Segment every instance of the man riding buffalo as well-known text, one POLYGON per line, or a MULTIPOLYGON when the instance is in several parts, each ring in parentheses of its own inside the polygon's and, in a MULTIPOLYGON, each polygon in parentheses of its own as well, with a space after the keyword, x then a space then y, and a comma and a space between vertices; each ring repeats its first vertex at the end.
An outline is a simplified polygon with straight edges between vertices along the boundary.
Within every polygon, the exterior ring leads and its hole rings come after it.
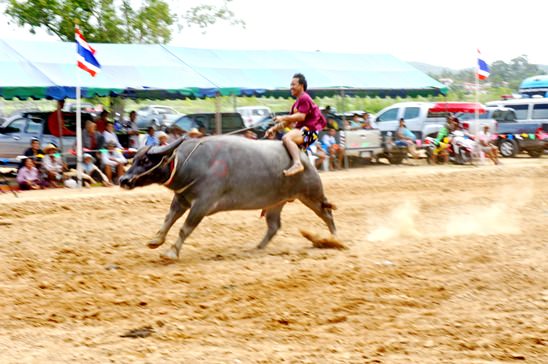
POLYGON ((300 158, 301 150, 305 150, 318 139, 318 132, 325 128, 326 124, 326 119, 307 92, 307 82, 305 78, 300 72, 293 76, 290 86, 291 95, 297 98, 291 109, 290 115, 277 116, 273 119, 278 123, 266 131, 267 137, 296 123, 295 127, 284 135, 282 139, 284 144, 291 156, 293 162, 290 168, 283 171, 285 176, 292 176, 305 170, 300 158))

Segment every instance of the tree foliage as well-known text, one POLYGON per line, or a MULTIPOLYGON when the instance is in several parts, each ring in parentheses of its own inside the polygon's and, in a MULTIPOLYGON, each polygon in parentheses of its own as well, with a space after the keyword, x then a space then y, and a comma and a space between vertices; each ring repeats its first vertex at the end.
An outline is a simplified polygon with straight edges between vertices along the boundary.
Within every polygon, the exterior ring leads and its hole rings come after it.
POLYGON ((179 30, 187 26, 197 26, 203 29, 220 21, 227 21, 233 24, 245 25, 242 21, 235 18, 234 13, 229 9, 228 4, 231 0, 223 0, 220 6, 205 4, 192 7, 182 14, 176 14, 172 12, 168 3, 163 0, 31 0, 24 1, 13 0, 5 0, 7 5, 5 14, 20 27, 28 26, 33 34, 38 29, 45 29, 50 33, 65 41, 74 40, 74 22, 77 20, 88 41, 110 43, 167 43, 171 38, 173 26, 178 26, 179 30))

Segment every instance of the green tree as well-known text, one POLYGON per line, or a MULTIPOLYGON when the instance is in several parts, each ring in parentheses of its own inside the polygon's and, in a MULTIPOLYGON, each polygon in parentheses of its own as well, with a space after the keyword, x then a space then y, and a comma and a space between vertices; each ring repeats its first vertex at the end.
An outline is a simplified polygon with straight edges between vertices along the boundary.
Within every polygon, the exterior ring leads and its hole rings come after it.
POLYGON ((234 14, 229 8, 227 4, 233 0, 223 0, 220 6, 206 5, 200 5, 189 8, 184 14, 176 14, 171 11, 168 2, 161 0, 33 0, 22 1, 15 0, 0 0, 7 3, 5 14, 20 27, 29 26, 32 34, 38 29, 45 29, 50 33, 65 41, 74 40, 74 20, 78 20, 87 40, 93 42, 116 43, 167 43, 171 38, 173 26, 178 26, 179 30, 187 26, 197 26, 203 29, 220 21, 227 21, 233 24, 245 25, 242 21, 235 18, 234 14))

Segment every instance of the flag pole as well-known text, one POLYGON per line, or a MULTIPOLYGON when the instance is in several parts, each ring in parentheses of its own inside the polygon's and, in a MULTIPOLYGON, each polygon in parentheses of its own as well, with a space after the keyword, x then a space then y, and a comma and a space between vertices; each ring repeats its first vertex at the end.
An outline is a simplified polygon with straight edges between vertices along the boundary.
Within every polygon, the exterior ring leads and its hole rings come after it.
POLYGON ((477 50, 476 60, 475 65, 476 63, 475 70, 475 76, 474 74, 475 80, 475 100, 476 104, 475 107, 475 120, 479 122, 479 50, 477 50))
MULTIPOLYGON (((80 75, 80 71, 76 70, 77 77, 76 88, 76 106, 77 110, 76 117, 76 141, 77 163, 77 170, 78 188, 81 189, 82 187, 82 136, 81 113, 81 93, 80 82, 81 84, 80 75)), ((77 21, 74 28, 78 27, 77 21)))

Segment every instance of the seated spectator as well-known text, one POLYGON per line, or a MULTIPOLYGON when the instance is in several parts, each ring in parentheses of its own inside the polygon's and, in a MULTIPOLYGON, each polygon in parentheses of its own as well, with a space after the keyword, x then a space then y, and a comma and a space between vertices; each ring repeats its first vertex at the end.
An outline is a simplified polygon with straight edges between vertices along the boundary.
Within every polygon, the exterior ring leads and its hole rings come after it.
POLYGON ((111 142, 115 143, 116 147, 116 148, 123 149, 123 148, 114 130, 114 124, 111 122, 107 122, 105 129, 105 130, 102 134, 104 139, 104 143, 106 144, 110 142, 111 142))
POLYGON ((107 150, 102 152, 102 164, 106 175, 110 183, 114 183, 113 177, 114 173, 117 176, 116 180, 124 174, 124 167, 127 162, 126 158, 123 155, 119 150, 116 150, 116 144, 111 141, 106 144, 107 150))
POLYGON ((92 151, 97 151, 104 146, 104 139, 103 135, 96 131, 96 125, 93 121, 89 120, 85 123, 85 128, 82 133, 82 142, 83 148, 92 151))
POLYGON ((404 142, 407 146, 409 152, 415 160, 419 158, 418 154, 416 150, 416 137, 414 133, 408 129, 403 118, 399 118, 399 127, 396 132, 396 139, 404 142))
POLYGON ((498 150, 496 146, 492 144, 492 135, 489 131, 489 125, 483 124, 483 130, 478 131, 478 142, 480 150, 480 153, 482 153, 492 160, 495 165, 497 165, 501 162, 498 161, 498 150))
POLYGON ((363 115, 362 127, 362 129, 373 129, 375 128, 373 124, 371 122, 369 113, 365 112, 363 115))
POLYGON ((312 144, 307 148, 307 154, 318 170, 323 170, 323 163, 327 156, 323 149, 319 145, 317 142, 312 144))
POLYGON ((40 143, 38 139, 32 137, 30 147, 24 152, 24 156, 32 158, 34 161, 35 167, 39 169, 41 168, 41 163, 43 156, 44 158, 44 153, 40 147, 40 143))
POLYGON ((168 143, 170 143, 178 139, 183 136, 185 132, 183 129, 176 125, 172 125, 169 129, 168 138, 168 143))
POLYGON ((168 136, 165 132, 161 131, 157 133, 158 143, 159 146, 163 146, 168 144, 168 136))
POLYGON ((358 129, 362 127, 363 120, 364 119, 360 118, 359 114, 355 113, 355 115, 354 113, 352 119, 349 123, 350 129, 358 129))
POLYGON ((105 187, 113 186, 109 181, 107 176, 94 164, 95 158, 91 154, 85 153, 83 156, 83 165, 82 163, 83 171, 83 179, 85 184, 93 184, 98 182, 102 183, 105 187))
POLYGON ((55 188, 63 187, 63 173, 66 169, 66 165, 62 160, 60 156, 56 155, 57 150, 56 146, 50 143, 44 149, 45 155, 42 161, 42 168, 44 173, 45 181, 48 186, 55 188))
POLYGON ((323 136, 321 140, 321 143, 323 147, 327 152, 330 158, 330 170, 342 168, 344 155, 344 147, 340 146, 336 141, 336 130, 332 128, 328 129, 328 133, 323 136))
POLYGON ((40 174, 38 170, 35 166, 32 158, 29 157, 24 159, 24 163, 23 167, 19 169, 16 179, 18 183, 21 190, 36 190, 41 188, 40 174))
POLYGON ((143 142, 143 145, 141 146, 154 146, 159 144, 158 138, 155 135, 155 131, 154 127, 150 126, 147 130, 147 134, 143 142))

